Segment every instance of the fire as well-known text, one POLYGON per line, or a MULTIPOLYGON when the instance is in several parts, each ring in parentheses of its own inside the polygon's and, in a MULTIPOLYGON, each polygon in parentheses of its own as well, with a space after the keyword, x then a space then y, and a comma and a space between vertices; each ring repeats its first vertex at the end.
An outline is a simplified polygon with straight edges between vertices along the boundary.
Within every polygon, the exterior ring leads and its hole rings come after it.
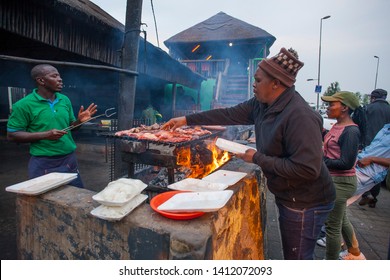
POLYGON ((215 170, 225 163, 231 158, 228 152, 219 150, 215 145, 215 141, 209 141, 207 144, 205 140, 204 142, 200 143, 195 146, 188 147, 183 147, 177 150, 177 164, 183 167, 189 168, 192 172, 188 177, 193 178, 202 178, 215 170))

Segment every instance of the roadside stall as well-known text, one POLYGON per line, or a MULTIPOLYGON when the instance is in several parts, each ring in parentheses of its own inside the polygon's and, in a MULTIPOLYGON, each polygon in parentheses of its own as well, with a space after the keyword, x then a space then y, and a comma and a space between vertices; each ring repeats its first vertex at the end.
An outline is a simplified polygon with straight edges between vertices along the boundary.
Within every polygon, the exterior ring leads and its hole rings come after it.
MULTIPOLYGON (((205 175, 192 176, 173 182, 169 182, 165 190, 154 193, 149 190, 149 182, 145 182, 140 179, 122 178, 112 181, 99 193, 66 185, 72 178, 72 174, 51 174, 7 187, 7 191, 18 193, 16 201, 17 211, 17 228, 18 258, 23 259, 208 259, 264 259, 265 197, 265 178, 257 165, 246 163, 234 157, 234 153, 249 147, 214 137, 214 140, 206 139, 217 145, 213 148, 223 154, 228 153, 230 159, 205 175)), ((184 156, 179 154, 173 153, 177 159, 184 156)), ((122 135, 119 140, 124 140, 122 135)), ((172 168, 177 171, 177 166, 172 168)))

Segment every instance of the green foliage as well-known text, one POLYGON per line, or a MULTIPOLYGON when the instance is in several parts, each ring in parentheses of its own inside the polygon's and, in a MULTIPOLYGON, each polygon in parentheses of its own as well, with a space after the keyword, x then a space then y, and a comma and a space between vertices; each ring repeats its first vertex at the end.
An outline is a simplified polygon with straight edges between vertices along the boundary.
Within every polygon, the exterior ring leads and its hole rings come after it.
MULTIPOLYGON (((341 89, 339 83, 336 81, 332 83, 331 84, 324 93, 324 96, 330 96, 336 93, 337 92, 341 91, 341 89)), ((361 94, 360 92, 356 92, 355 94, 359 99, 362 106, 365 105, 369 104, 369 96, 366 94, 361 94)))
POLYGON ((368 94, 364 94, 360 100, 362 105, 366 105, 370 103, 370 99, 368 94))
POLYGON ((332 83, 331 84, 324 93, 324 96, 330 96, 341 90, 338 82, 337 81, 332 83))

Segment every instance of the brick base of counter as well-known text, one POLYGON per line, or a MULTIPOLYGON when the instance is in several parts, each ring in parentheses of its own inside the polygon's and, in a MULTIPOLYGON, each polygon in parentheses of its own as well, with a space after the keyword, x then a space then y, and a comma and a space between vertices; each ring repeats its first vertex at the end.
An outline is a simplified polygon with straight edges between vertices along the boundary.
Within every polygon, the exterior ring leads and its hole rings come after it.
POLYGON ((91 199, 95 192, 68 186, 64 186, 39 196, 30 196, 18 195, 16 200, 17 212, 17 238, 19 259, 110 259, 119 260, 129 259, 142 260, 153 259, 157 260, 176 259, 217 259, 221 260, 238 259, 264 259, 264 241, 263 234, 265 226, 265 181, 259 168, 252 164, 247 164, 239 160, 231 160, 223 169, 249 173, 245 178, 229 189, 233 190, 234 194, 225 207, 215 212, 207 213, 201 217, 191 220, 181 221, 168 219, 153 211, 147 202, 140 206, 120 221, 114 222, 105 221, 91 215, 90 211, 99 205, 91 199))

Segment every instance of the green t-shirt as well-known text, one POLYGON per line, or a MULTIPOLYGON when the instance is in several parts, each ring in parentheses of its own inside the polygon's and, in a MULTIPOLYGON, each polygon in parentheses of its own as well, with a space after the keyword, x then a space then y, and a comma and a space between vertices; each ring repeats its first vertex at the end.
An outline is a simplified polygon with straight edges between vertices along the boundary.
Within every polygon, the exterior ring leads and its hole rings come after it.
MULTIPOLYGON (((22 131, 31 132, 41 132, 53 129, 63 129, 76 120, 71 103, 68 97, 60 93, 55 93, 56 97, 53 102, 42 97, 34 89, 33 92, 17 102, 13 105, 12 112, 7 125, 7 131, 10 132, 22 131)), ((57 156, 69 154, 77 148, 70 132, 57 140, 42 140, 30 143, 30 154, 34 156, 57 156)))

